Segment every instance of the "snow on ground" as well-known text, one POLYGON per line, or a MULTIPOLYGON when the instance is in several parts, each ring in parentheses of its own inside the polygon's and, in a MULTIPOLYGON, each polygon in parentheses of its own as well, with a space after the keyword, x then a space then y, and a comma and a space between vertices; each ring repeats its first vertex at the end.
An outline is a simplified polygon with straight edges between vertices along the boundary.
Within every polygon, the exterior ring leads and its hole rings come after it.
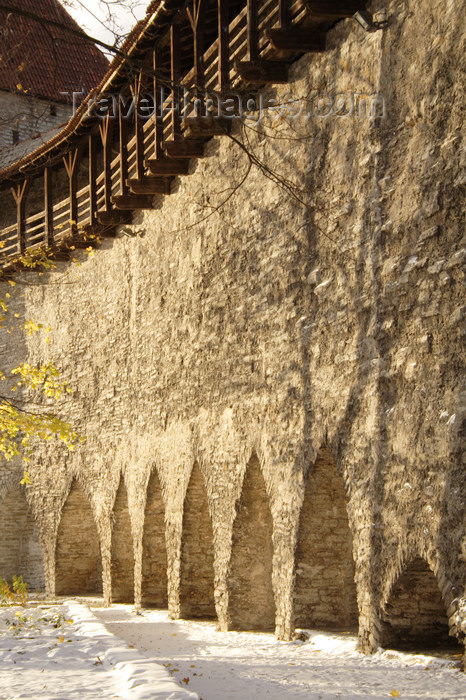
POLYGON ((129 605, 116 605, 109 609, 99 608, 93 611, 110 631, 136 648, 148 658, 164 665, 180 683, 184 683, 199 694, 203 700, 265 700, 304 699, 309 700, 341 698, 379 699, 397 697, 404 700, 417 698, 439 700, 466 699, 466 675, 460 671, 460 657, 453 660, 391 651, 381 651, 371 657, 356 652, 356 637, 352 634, 312 633, 309 642, 278 642, 272 634, 217 632, 213 622, 171 621, 164 610, 144 610, 137 616, 129 605))
POLYGON ((34 700, 103 700, 118 698, 122 700, 199 700, 196 694, 180 687, 163 666, 150 662, 109 632, 100 624, 85 605, 71 602, 59 605, 48 604, 4 607, 0 607, 0 700, 14 700, 19 697, 34 700))

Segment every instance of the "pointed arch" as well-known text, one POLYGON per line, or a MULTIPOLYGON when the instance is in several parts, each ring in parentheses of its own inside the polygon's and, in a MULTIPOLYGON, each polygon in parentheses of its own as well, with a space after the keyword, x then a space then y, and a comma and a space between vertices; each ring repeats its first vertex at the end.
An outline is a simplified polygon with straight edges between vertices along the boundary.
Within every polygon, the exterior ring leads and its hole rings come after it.
POLYGON ((273 537, 273 524, 266 487, 257 455, 253 453, 247 467, 233 528, 232 545, 229 579, 229 609, 230 629, 250 629, 273 630, 275 625, 275 603, 272 585, 273 537))
POLYGON ((23 580, 29 584, 30 589, 37 590, 44 590, 45 586, 44 566, 42 550, 37 529, 32 512, 28 505, 22 489, 18 486, 11 489, 0 502, 0 577, 5 578, 10 584, 14 575, 23 575, 23 580))
POLYGON ((55 569, 55 589, 57 595, 75 595, 98 594, 102 593, 102 567, 99 537, 91 506, 79 482, 74 479, 62 511, 57 536, 55 556, 56 560, 55 569))
POLYGON ((167 585, 167 556, 165 536, 165 508, 159 479, 155 468, 150 478, 148 486, 144 521, 142 579, 142 603, 147 606, 166 608, 168 604, 167 585))
POLYGON ((460 647, 458 640, 454 637, 449 636, 449 626, 445 608, 435 575, 425 560, 420 557, 415 557, 405 568, 403 572, 392 587, 388 601, 384 607, 380 640, 381 646, 404 650, 426 650, 438 648, 460 647))
POLYGON ((322 448, 318 454, 313 468, 307 480, 304 499, 300 516, 295 562, 294 614, 296 627, 313 627, 338 628, 356 625, 358 617, 352 537, 348 519, 344 486, 328 448, 322 448))
POLYGON ((112 545, 111 561, 112 571, 112 601, 117 602, 129 603, 134 601, 134 558, 133 541, 127 491, 124 479, 122 476, 115 500, 113 512, 112 545))
POLYGON ((216 616, 214 597, 214 554, 212 525, 208 505, 204 478, 197 462, 195 462, 192 471, 184 503, 180 572, 180 601, 181 617, 211 619, 216 616))

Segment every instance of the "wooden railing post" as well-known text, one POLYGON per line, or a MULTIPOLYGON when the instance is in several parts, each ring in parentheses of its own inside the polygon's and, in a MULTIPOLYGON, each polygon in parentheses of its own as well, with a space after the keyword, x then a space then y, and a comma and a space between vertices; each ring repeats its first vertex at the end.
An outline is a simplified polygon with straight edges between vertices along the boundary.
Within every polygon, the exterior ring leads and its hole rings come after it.
POLYGON ((25 224, 25 213, 26 197, 30 182, 27 178, 19 184, 11 188, 12 193, 16 203, 17 209, 17 251, 21 256, 25 251, 26 247, 25 224))
POLYGON ((143 123, 139 112, 142 84, 142 71, 140 71, 138 76, 131 84, 131 90, 134 102, 134 125, 136 144, 135 148, 136 162, 136 179, 141 179, 144 175, 144 140, 143 123))
POLYGON ((194 81, 197 97, 196 114, 199 107, 198 100, 202 99, 199 95, 199 91, 202 91, 204 87, 204 67, 203 63, 204 45, 204 25, 206 4, 205 0, 193 0, 192 10, 188 6, 186 10, 193 34, 193 59, 194 81))
POLYGON ((44 217, 45 241, 47 248, 52 248, 54 244, 53 217, 52 190, 52 171, 49 166, 45 166, 44 171, 44 217))
POLYGON ((77 184, 77 178, 80 149, 76 148, 63 157, 63 160, 69 181, 69 218, 70 230, 73 238, 77 234, 78 226, 77 184))
POLYGON ((218 4, 218 45, 219 49, 218 56, 218 80, 219 88, 221 92, 228 90, 230 85, 229 74, 230 69, 229 52, 229 0, 217 0, 218 4))
POLYGON ((122 105, 120 100, 118 109, 119 129, 119 181, 120 185, 119 189, 121 195, 127 195, 129 192, 129 188, 127 183, 128 177, 128 116, 123 113, 122 105))
POLYGON ((289 0, 279 0, 279 23, 281 29, 287 29, 290 24, 290 15, 289 0))
POLYGON ((257 0, 247 0, 247 41, 248 61, 254 62, 258 60, 259 56, 259 50, 258 41, 259 37, 258 32, 258 13, 257 0))
POLYGON ((163 157, 162 145, 163 137, 163 113, 164 109, 163 104, 163 86, 158 73, 161 69, 162 62, 160 52, 156 47, 153 51, 153 83, 154 105, 154 158, 158 159, 163 157))
POLYGON ((107 212, 112 209, 112 205, 111 198, 112 194, 111 171, 111 155, 113 132, 113 121, 112 116, 108 115, 99 125, 99 129, 103 147, 103 158, 104 180, 104 208, 107 212))
POLYGON ((91 226, 95 224, 96 220, 97 210, 97 147, 95 135, 90 131, 88 138, 89 162, 89 222, 91 226))
POLYGON ((180 44, 180 31, 179 26, 173 24, 170 28, 170 41, 171 63, 171 79, 172 99, 171 104, 172 112, 171 116, 172 132, 172 136, 174 140, 178 140, 181 134, 180 121, 180 94, 181 90, 180 86, 181 70, 180 53, 181 49, 180 44))

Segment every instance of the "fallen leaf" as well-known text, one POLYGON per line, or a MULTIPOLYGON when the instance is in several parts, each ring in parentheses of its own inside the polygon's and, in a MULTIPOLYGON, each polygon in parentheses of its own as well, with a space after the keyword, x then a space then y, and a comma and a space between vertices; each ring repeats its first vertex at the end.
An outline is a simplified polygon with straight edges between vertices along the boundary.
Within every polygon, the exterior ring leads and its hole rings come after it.
POLYGON ((188 684, 190 679, 188 678, 184 678, 183 681, 185 684, 188 684))
POLYGON ((195 665, 191 665, 190 668, 195 668, 196 666, 195 665))
POLYGON ((395 689, 391 691, 390 695, 393 697, 399 697, 399 692, 395 689))
POLYGON ((62 637, 59 637, 58 641, 59 643, 63 643, 65 638, 63 637, 65 636, 60 636, 62 637))

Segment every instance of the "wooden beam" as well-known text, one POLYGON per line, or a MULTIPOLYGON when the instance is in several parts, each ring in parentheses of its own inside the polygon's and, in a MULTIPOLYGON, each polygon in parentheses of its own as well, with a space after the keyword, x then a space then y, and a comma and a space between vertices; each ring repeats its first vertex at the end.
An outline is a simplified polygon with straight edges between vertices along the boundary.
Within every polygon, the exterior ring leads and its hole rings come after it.
POLYGON ((25 230, 25 214, 26 196, 30 186, 30 180, 26 178, 20 183, 14 187, 10 188, 15 200, 17 208, 17 251, 21 256, 25 251, 26 247, 25 230))
POLYGON ((150 159, 145 162, 146 166, 153 175, 162 176, 174 176, 187 175, 189 172, 189 159, 176 159, 162 158, 160 159, 150 159))
POLYGON ((171 190, 171 178, 161 177, 146 177, 128 180, 128 186, 133 194, 153 195, 158 194, 170 194, 171 190))
MULTIPOLYGON (((113 226, 123 224, 131 223, 132 218, 130 212, 121 211, 113 210, 108 211, 99 211, 97 214, 97 220, 101 225, 106 226, 113 226)), ((98 236, 103 236, 100 232, 98 236)))
POLYGON ((235 63, 235 68, 239 76, 247 83, 253 85, 260 85, 269 83, 276 84, 288 83, 288 67, 285 63, 277 61, 239 61, 235 63))
POLYGON ((325 51, 326 36, 324 32, 320 32, 312 29, 302 29, 294 27, 289 29, 270 29, 264 32, 275 50, 305 53, 319 53, 325 51))
POLYGON ((44 169, 44 217, 45 239, 46 248, 52 248, 54 245, 53 211, 52 192, 52 171, 51 167, 47 166, 44 169))
POLYGON ((126 195, 117 195, 112 197, 112 201, 116 208, 116 209, 125 211, 127 210, 148 209, 152 209, 152 198, 151 196, 135 194, 128 194, 126 195))
POLYGON ((180 141, 164 141, 162 145, 166 153, 169 158, 179 158, 183 159, 197 157, 203 157, 203 142, 195 140, 182 140, 180 141))
POLYGON ((349 18, 353 16, 358 10, 365 9, 366 3, 361 0, 333 0, 330 2, 327 0, 302 0, 302 5, 307 11, 309 16, 318 20, 322 20, 335 21, 339 19, 349 18))
POLYGON ((191 117, 184 119, 183 124, 185 130, 184 135, 185 138, 195 138, 193 139, 210 138, 216 135, 224 135, 230 133, 232 120, 218 117, 191 117))

